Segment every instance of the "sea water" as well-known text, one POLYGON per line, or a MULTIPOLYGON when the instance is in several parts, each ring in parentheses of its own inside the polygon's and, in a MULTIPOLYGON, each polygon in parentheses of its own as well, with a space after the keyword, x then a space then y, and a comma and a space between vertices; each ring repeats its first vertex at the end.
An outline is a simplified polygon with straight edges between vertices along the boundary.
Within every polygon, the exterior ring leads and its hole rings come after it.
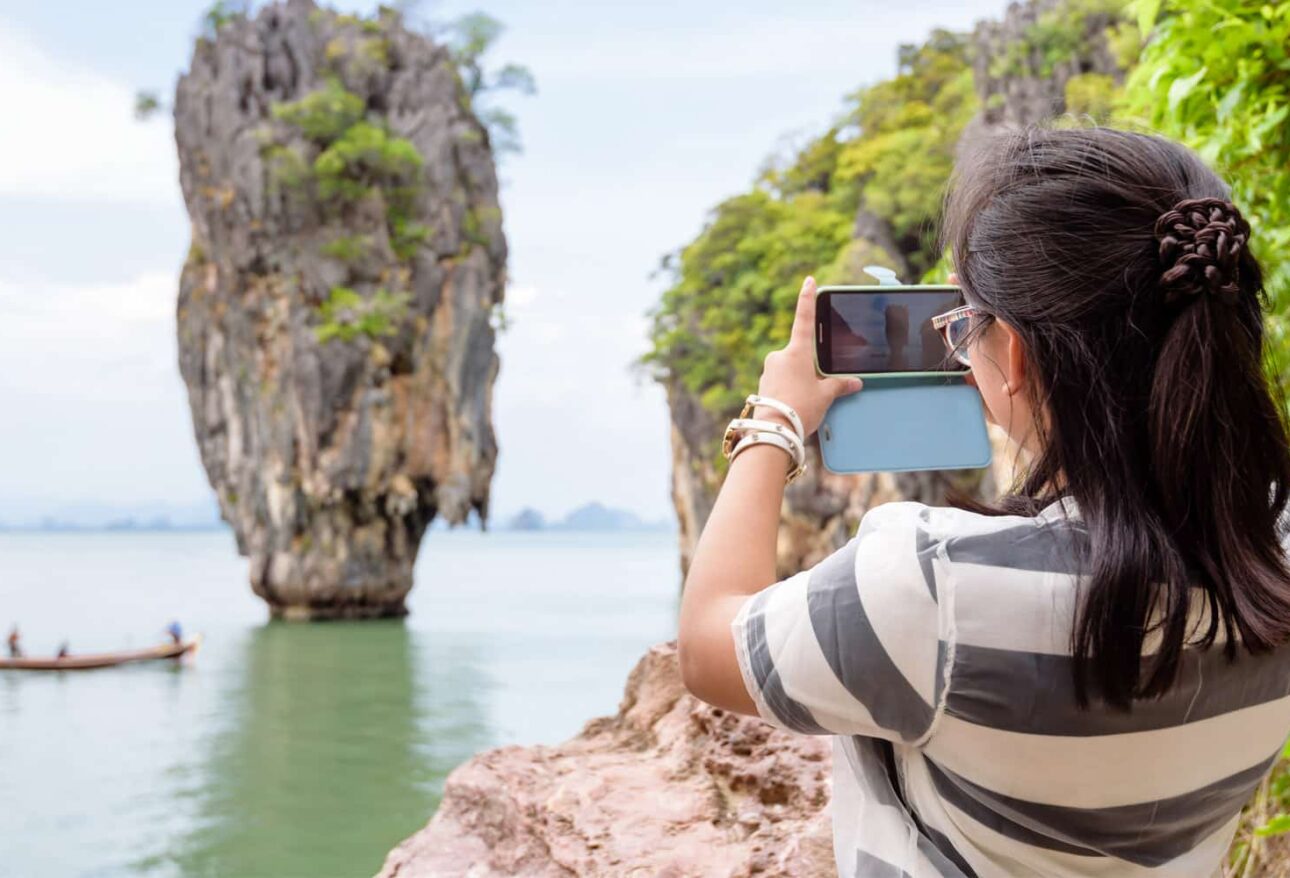
POLYGON ((668 533, 433 532, 423 541, 407 620, 308 624, 269 623, 264 605, 252 595, 230 533, 0 533, 0 634, 18 622, 28 654, 52 654, 65 638, 76 653, 158 644, 172 618, 206 638, 195 663, 162 662, 85 672, 0 672, 0 876, 218 876, 222 878, 372 876, 391 847, 423 825, 437 807, 446 773, 474 753, 499 744, 556 743, 577 733, 587 719, 615 711, 627 673, 648 646, 674 637, 679 589, 676 536, 668 533))

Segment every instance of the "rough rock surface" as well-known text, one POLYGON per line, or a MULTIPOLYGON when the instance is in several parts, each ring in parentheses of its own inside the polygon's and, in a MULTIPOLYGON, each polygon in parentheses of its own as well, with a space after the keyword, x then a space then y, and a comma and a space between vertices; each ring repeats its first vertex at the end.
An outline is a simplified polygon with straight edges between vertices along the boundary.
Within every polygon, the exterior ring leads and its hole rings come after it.
POLYGON ((1073 77, 1084 74, 1102 74, 1121 82, 1124 72, 1117 62, 1105 34, 1112 17, 1106 12, 1091 12, 1084 15, 1082 50, 1059 62, 1046 62, 1043 48, 1027 38, 1042 16, 1065 5, 1065 0, 1032 0, 1026 3, 1011 3, 1002 19, 980 21, 973 32, 973 79, 983 108, 977 121, 987 127, 1031 125, 1066 113, 1066 86, 1073 77), (1016 55, 1017 69, 998 71, 994 62, 1005 55, 1016 55))
POLYGON ((309 0, 268 5, 252 18, 235 17, 196 44, 189 70, 179 81, 173 107, 182 187, 192 226, 192 247, 181 276, 178 306, 179 361, 203 464, 242 554, 249 556, 251 585, 276 615, 301 618, 401 615, 421 537, 436 514, 460 524, 472 509, 486 513, 496 448, 491 419, 491 391, 498 367, 490 315, 502 298, 506 255, 488 134, 473 115, 448 50, 404 28, 397 14, 386 10, 369 22, 318 8, 309 0), (345 183, 363 194, 331 198, 308 174, 325 143, 274 117, 274 108, 320 91, 332 83, 359 97, 363 120, 411 143, 422 160, 413 181, 400 181, 402 196, 381 186, 366 157, 350 159, 345 183), (317 332, 335 289, 351 290, 361 303, 329 319, 354 321, 385 292, 403 300, 385 327, 320 342, 317 332), (397 196, 408 201, 397 221, 391 208, 397 196))
POLYGON ((823 878, 836 875, 827 807, 831 788, 831 746, 828 738, 784 734, 761 721, 712 708, 689 695, 681 683, 674 642, 653 647, 631 672, 617 715, 590 720, 576 737, 557 747, 503 747, 482 753, 455 769, 447 778, 442 804, 427 826, 389 853, 379 878, 642 876, 674 878, 769 876, 823 878))

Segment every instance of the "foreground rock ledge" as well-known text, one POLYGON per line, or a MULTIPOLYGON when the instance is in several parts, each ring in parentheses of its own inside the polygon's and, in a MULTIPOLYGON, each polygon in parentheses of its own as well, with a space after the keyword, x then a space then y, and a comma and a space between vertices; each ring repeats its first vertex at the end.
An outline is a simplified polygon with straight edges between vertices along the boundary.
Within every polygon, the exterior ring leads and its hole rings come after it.
POLYGON ((828 806, 831 789, 831 748, 829 738, 785 734, 761 721, 713 708, 688 695, 681 683, 674 641, 653 647, 631 671, 617 714, 590 720, 576 737, 559 746, 505 747, 483 752, 455 769, 447 779, 442 804, 428 825, 389 853, 379 878, 526 876, 658 876, 662 878, 689 876, 835 876, 828 806))

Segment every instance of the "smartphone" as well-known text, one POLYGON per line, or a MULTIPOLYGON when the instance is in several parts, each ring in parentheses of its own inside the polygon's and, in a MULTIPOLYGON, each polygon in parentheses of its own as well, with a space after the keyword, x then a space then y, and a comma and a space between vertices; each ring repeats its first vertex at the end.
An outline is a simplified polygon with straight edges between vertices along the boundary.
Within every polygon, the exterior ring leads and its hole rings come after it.
POLYGON ((825 286, 818 289, 816 303, 815 349, 817 370, 824 375, 845 375, 907 377, 933 375, 961 375, 968 369, 950 354, 939 330, 932 327, 932 317, 963 305, 961 287, 948 285, 906 286, 881 285, 877 286, 825 286))

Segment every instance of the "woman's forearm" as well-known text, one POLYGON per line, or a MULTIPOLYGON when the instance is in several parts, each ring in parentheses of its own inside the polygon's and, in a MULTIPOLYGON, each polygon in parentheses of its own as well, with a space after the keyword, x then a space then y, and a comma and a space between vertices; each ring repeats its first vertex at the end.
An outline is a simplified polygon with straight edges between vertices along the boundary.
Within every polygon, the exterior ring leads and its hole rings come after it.
POLYGON ((717 597, 752 594, 775 581, 777 534, 786 475, 792 464, 791 458, 780 448, 769 445, 755 445, 741 452, 731 464, 712 511, 704 527, 692 558, 682 598, 679 625, 684 632, 688 617, 717 597))

